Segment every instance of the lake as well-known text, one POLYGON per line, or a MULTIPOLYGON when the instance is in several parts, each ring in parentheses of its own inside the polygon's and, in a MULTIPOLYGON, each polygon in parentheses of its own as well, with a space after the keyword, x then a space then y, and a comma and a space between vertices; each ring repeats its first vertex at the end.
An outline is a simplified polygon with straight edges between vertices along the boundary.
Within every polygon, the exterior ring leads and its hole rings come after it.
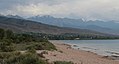
POLYGON ((119 56, 119 40, 58 40, 65 43, 71 44, 73 48, 78 49, 78 48, 82 50, 89 51, 96 53, 99 55, 108 56, 119 56), (75 46, 74 47, 74 45, 75 45, 75 46))

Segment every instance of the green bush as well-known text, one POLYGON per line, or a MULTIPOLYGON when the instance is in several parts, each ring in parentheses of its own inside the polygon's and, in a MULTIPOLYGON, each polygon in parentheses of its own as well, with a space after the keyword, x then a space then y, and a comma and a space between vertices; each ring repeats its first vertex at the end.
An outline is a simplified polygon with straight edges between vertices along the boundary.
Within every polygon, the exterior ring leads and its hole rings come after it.
POLYGON ((34 42, 26 46, 27 51, 29 49, 42 50, 56 50, 55 46, 51 43, 49 42, 34 42))
POLYGON ((0 51, 3 52, 10 52, 15 51, 15 47, 14 47, 13 43, 7 42, 0 42, 0 51))
POLYGON ((60 61, 55 61, 54 64, 74 64, 72 62, 60 61))
POLYGON ((21 54, 20 52, 0 52, 0 64, 5 64, 6 61, 11 57, 17 56, 21 54))
POLYGON ((35 54, 36 52, 36 50, 34 49, 30 49, 28 50, 27 51, 27 52, 35 54))
POLYGON ((22 53, 9 53, 1 54, 0 57, 0 62, 1 60, 0 64, 48 64, 48 63, 40 58, 35 54, 27 52, 25 53, 20 54, 22 53), (4 58, 3 59, 3 57, 4 57, 4 58))
POLYGON ((43 50, 42 45, 37 43, 31 43, 33 44, 29 44, 26 48, 28 50, 32 49, 39 50, 43 50))
POLYGON ((0 27, 0 39, 1 41, 4 37, 5 32, 3 28, 2 30, 0 27))

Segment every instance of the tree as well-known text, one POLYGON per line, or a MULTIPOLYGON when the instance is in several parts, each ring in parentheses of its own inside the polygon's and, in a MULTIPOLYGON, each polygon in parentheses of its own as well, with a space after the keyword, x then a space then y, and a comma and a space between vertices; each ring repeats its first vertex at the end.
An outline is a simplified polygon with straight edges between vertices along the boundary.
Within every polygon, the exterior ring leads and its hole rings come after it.
POLYGON ((4 36, 4 31, 5 33, 4 29, 1 29, 0 27, 0 40, 2 40, 4 36))
POLYGON ((5 33, 5 37, 6 39, 10 39, 13 35, 13 32, 10 30, 6 30, 5 33))

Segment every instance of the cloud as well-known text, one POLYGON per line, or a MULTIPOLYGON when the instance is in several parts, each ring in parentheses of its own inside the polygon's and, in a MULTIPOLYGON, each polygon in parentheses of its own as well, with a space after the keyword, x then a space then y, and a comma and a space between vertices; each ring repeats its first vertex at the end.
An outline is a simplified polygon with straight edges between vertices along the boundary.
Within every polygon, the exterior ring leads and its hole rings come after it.
POLYGON ((0 13, 7 14, 16 14, 24 16, 42 15, 48 15, 46 14, 60 17, 69 17, 76 18, 93 19, 110 20, 119 20, 118 15, 119 17, 119 1, 117 0, 0 0, 0 13))

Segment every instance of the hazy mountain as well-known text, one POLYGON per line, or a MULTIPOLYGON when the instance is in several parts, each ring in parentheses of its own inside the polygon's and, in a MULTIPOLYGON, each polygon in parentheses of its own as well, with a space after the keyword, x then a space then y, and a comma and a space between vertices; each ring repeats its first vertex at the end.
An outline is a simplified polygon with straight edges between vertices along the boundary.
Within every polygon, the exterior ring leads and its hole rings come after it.
POLYGON ((28 18, 30 20, 32 20, 40 22, 47 24, 59 26, 64 27, 74 27, 74 25, 77 26, 79 26, 79 23, 83 23, 83 20, 81 19, 76 19, 62 18, 56 18, 49 15, 45 15, 43 16, 36 16, 28 18))
POLYGON ((81 26, 82 29, 89 29, 95 31, 106 33, 118 35, 117 34, 119 35, 119 30, 108 28, 102 27, 95 25, 89 25, 85 26, 81 26))
POLYGON ((23 17, 16 15, 8 15, 5 17, 12 18, 23 19, 25 19, 23 17))
POLYGON ((92 25, 90 24, 95 25, 102 27, 109 28, 117 30, 119 30, 118 26, 119 28, 119 23, 116 23, 116 21, 100 21, 98 20, 92 21, 91 20, 87 22, 86 21, 87 25, 92 25))
POLYGON ((83 34, 98 35, 108 35, 106 34, 105 34, 98 32, 93 31, 84 29, 81 29, 67 28, 54 26, 40 23, 41 22, 37 22, 28 20, 21 19, 11 18, 3 16, 0 16, 0 28, 3 28, 13 30, 15 32, 38 32, 43 33, 54 34, 69 33, 74 33, 83 34))
POLYGON ((119 29, 118 26, 119 28, 119 23, 115 23, 114 21, 110 21, 106 22, 97 20, 93 21, 92 20, 88 21, 84 21, 81 19, 76 19, 62 18, 56 18, 49 15, 44 15, 46 16, 36 16, 28 18, 30 20, 31 20, 43 23, 57 26, 64 27, 70 27, 74 28, 87 29, 96 31, 106 33, 115 34, 119 34, 119 29))

